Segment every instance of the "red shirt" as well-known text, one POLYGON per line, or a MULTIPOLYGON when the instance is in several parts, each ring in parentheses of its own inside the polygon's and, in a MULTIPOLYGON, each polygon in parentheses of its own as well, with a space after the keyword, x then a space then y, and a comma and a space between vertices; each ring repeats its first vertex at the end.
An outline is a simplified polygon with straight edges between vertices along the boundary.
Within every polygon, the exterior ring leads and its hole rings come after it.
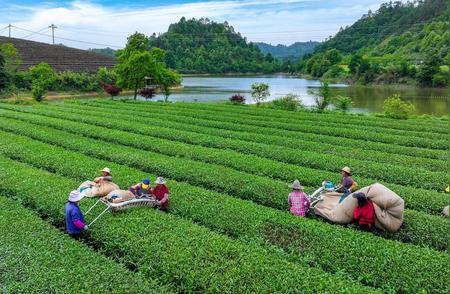
POLYGON ((360 225, 364 225, 364 224, 372 226, 374 223, 374 208, 373 203, 369 198, 368 201, 364 206, 357 206, 354 211, 354 219, 358 221, 360 225))
POLYGON ((166 193, 167 195, 169 194, 169 190, 167 186, 163 185, 156 185, 156 186, 153 190, 153 194, 157 200, 161 201, 161 209, 166 210, 168 206, 168 197, 169 196, 165 197, 166 193))

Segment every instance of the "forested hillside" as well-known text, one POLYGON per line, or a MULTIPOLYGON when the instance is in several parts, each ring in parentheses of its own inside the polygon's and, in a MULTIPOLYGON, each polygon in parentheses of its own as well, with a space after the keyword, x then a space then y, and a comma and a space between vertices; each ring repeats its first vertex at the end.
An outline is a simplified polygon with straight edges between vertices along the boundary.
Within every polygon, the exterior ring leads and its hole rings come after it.
POLYGON ((205 19, 194 19, 186 20, 184 17, 177 23, 170 25, 167 32, 158 36, 154 35, 151 38, 151 46, 160 48, 166 51, 166 65, 183 73, 241 73, 254 72, 269 73, 278 71, 281 67, 281 62, 276 59, 270 54, 264 55, 260 50, 257 45, 250 43, 238 33, 227 22, 223 23, 218 23, 205 19))
POLYGON ((279 59, 283 61, 292 60, 290 61, 301 59, 305 54, 312 53, 316 47, 321 42, 310 41, 308 42, 297 42, 293 44, 288 46, 280 44, 276 45, 277 46, 261 42, 259 43, 255 43, 264 54, 270 53, 274 57, 279 59))
POLYGON ((340 31, 332 38, 317 47, 314 54, 305 57, 298 65, 298 71, 313 77, 347 80, 364 84, 373 83, 402 83, 417 84, 423 86, 448 86, 449 74, 448 62, 449 58, 449 37, 448 4, 447 0, 426 0, 405 3, 393 2, 382 4, 378 11, 374 12, 370 11, 353 25, 340 31))

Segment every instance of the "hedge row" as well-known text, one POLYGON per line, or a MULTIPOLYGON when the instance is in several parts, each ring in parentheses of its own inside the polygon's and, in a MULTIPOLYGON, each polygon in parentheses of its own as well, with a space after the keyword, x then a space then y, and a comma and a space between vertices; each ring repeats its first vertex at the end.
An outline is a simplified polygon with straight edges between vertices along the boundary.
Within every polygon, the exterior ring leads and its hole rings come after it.
MULTIPOLYGON (((121 214, 105 214, 89 232, 89 237, 101 251, 121 262, 135 267, 147 277, 156 277, 163 283, 172 284, 177 292, 246 293, 292 292, 298 289, 305 289, 309 292, 346 293, 373 292, 370 288, 355 283, 307 266, 288 262, 281 257, 281 253, 270 252, 256 245, 247 245, 170 215, 151 209, 137 209, 121 214)), ((0 189, 7 189, 17 197, 47 212, 55 219, 64 219, 62 208, 68 193, 77 183, 64 177, 51 174, 0 158, 1 168, 0 180, 2 184, 0 189), (34 179, 24 183, 23 178, 34 179)), ((113 287, 123 280, 109 280, 113 287)))
MULTIPOLYGON (((441 169, 434 172, 426 170, 422 167, 426 164, 419 165, 423 162, 429 162, 429 160, 419 160, 416 158, 410 157, 404 162, 402 166, 397 166, 391 163, 387 163, 371 162, 366 160, 373 154, 368 154, 364 151, 360 151, 362 160, 349 156, 358 152, 353 152, 353 148, 343 148, 342 152, 347 154, 346 158, 334 154, 330 154, 330 149, 320 152, 316 149, 324 148, 324 146, 317 147, 318 143, 310 144, 309 152, 297 145, 294 157, 298 159, 295 163, 301 165, 323 170, 336 171, 342 167, 348 165, 361 177, 372 178, 382 181, 387 181, 393 183, 427 189, 441 190, 447 185, 448 179, 448 174, 443 171, 446 170, 446 162, 439 161, 441 169), (415 161, 415 167, 407 166, 413 161, 415 161), (296 150, 303 149, 300 151, 296 150)), ((155 122, 153 118, 149 121, 127 115, 120 117, 130 122, 154 124, 155 122)), ((166 120, 176 119, 176 117, 165 117, 166 120)), ((385 156, 386 162, 393 155, 385 156)), ((264 137, 263 135, 260 142, 264 142, 264 137)), ((86 116, 91 112, 84 112, 86 116)), ((158 115, 151 114, 152 118, 158 115)), ((160 119, 164 119, 164 113, 160 119)), ((122 120, 116 120, 119 124, 122 120)), ((254 133, 258 134, 257 129, 254 133)), ((252 133, 251 137, 255 138, 252 133)), ((286 139, 284 138, 284 143, 285 144, 286 139)))
MULTIPOLYGON (((337 180, 338 173, 326 172, 283 163, 258 157, 240 154, 233 151, 194 146, 163 140, 145 135, 146 127, 134 126, 130 127, 144 131, 144 133, 138 135, 116 130, 99 127, 63 120, 29 114, 0 112, 2 116, 21 120, 39 125, 48 126, 73 133, 110 142, 173 156, 222 165, 241 171, 257 175, 262 175, 288 182, 296 178, 301 178, 303 184, 313 187, 325 179, 332 179, 337 180)), ((441 193, 389 184, 388 186, 392 188, 404 198, 408 208, 425 211, 434 214, 440 214, 443 208, 448 202, 447 197, 441 193)), ((48 137, 44 134, 39 136, 30 130, 31 125, 21 125, 17 121, 4 119, 1 127, 8 130, 17 131, 25 130, 27 135, 38 139, 45 138, 48 142, 48 137)), ((361 186, 371 185, 375 180, 355 178, 361 186)), ((284 200, 279 199, 280 205, 285 205, 284 200)), ((179 160, 171 158, 170 162, 179 160)), ((205 138, 206 143, 211 138, 205 138)), ((278 186, 285 188, 282 183, 278 186)))
MULTIPOLYGON (((296 149, 311 150, 314 146, 324 153, 336 152, 335 149, 341 149, 341 156, 349 157, 348 149, 360 149, 366 151, 371 149, 373 156, 379 154, 392 157, 392 154, 399 155, 404 155, 409 157, 409 163, 413 163, 411 157, 421 157, 429 159, 442 159, 446 160, 447 153, 443 150, 428 149, 375 142, 333 136, 304 133, 302 133, 300 137, 298 132, 287 131, 278 129, 253 126, 243 124, 222 122, 214 120, 204 120, 180 116, 169 115, 155 112, 150 114, 146 113, 139 114, 139 117, 134 116, 132 119, 169 128, 225 137, 239 139, 246 141, 289 147, 296 149), (323 147, 317 147, 317 145, 323 145, 323 147), (347 153, 343 153, 345 149, 347 153)), ((69 104, 64 106, 64 110, 68 109, 75 112, 85 112, 94 111, 97 115, 100 112, 106 114, 120 114, 121 117, 127 117, 133 112, 105 106, 99 106, 95 107, 89 106, 69 104)), ((49 105, 47 108, 61 111, 61 106, 49 105)), ((359 159, 368 160, 363 158, 359 159)))
MULTIPOLYGON (((169 181, 171 192, 170 212, 247 242, 262 244, 272 244, 281 248, 290 253, 287 257, 291 260, 323 268, 328 271, 353 278, 365 284, 388 290, 396 290, 404 292, 415 292, 420 289, 431 289, 440 291, 446 287, 447 255, 429 249, 412 246, 393 241, 388 241, 364 232, 348 230, 342 227, 303 218, 297 218, 287 213, 268 208, 185 184, 169 181), (416 272, 417 276, 410 275, 411 270, 416 272), (388 259, 390 267, 384 266, 388 259), (336 248, 342 249, 337 254, 336 248)), ((130 168, 91 158, 55 147, 52 147, 30 161, 47 169, 53 169, 63 176, 81 181, 94 176, 98 171, 99 167, 107 165, 113 168, 115 179, 123 188, 144 177, 156 177, 130 168), (46 154, 53 154, 49 158, 46 154)), ((17 177, 24 173, 10 163, 5 165, 19 170, 17 177)), ((136 222, 142 223, 142 220, 136 219, 136 222)), ((123 220, 130 222, 129 217, 123 220)))
POLYGON ((445 139, 445 134, 429 132, 419 131, 401 130, 371 126, 361 123, 352 125, 346 122, 339 123, 333 122, 325 122, 320 120, 320 116, 311 116, 306 119, 293 121, 286 118, 273 117, 269 115, 262 117, 254 117, 237 113, 225 111, 220 112, 220 115, 216 112, 207 111, 199 109, 180 109, 176 107, 166 106, 162 103, 151 103, 135 105, 131 104, 112 104, 93 101, 88 105, 98 105, 102 107, 108 106, 116 106, 121 109, 133 111, 138 109, 158 114, 165 114, 179 116, 183 116, 209 120, 213 118, 222 122, 242 122, 245 124, 291 131, 298 131, 292 126, 312 126, 326 129, 331 127, 336 128, 351 129, 357 132, 364 132, 368 131, 382 133, 388 135, 393 135, 405 137, 414 137, 432 139, 445 139))
MULTIPOLYGON (((294 134, 301 135, 301 133, 312 133, 331 136, 338 136, 342 138, 346 138, 385 143, 398 145, 431 149, 440 149, 444 150, 448 149, 448 142, 443 134, 436 134, 434 138, 428 137, 426 138, 417 136, 417 134, 409 136, 401 134, 398 130, 395 135, 383 128, 365 128, 351 127, 343 125, 335 125, 311 121, 303 123, 284 123, 268 120, 257 120, 249 118, 244 115, 228 115, 225 113, 220 115, 214 114, 199 114, 194 110, 189 114, 200 119, 210 120, 214 120, 218 122, 223 122, 236 123, 274 129, 292 131, 294 136, 294 134)), ((137 111, 147 108, 139 105, 139 106, 131 107, 137 111)), ((154 105, 148 105, 148 111, 152 110, 156 113, 154 105)), ((179 114, 186 115, 187 111, 176 111, 174 115, 179 114)), ((156 107, 159 111, 165 112, 163 108, 159 109, 156 107)), ((167 114, 171 112, 166 110, 167 114)))
MULTIPOLYGON (((388 159, 392 158, 393 162, 399 163, 404 161, 403 165, 407 165, 418 166, 413 162, 421 156, 419 166, 432 166, 438 161, 433 159, 447 160, 447 152, 440 150, 428 150, 420 148, 408 147, 371 142, 370 144, 364 141, 347 139, 343 140, 342 138, 311 134, 304 134, 301 139, 296 136, 292 137, 292 133, 286 134, 279 130, 275 130, 273 134, 260 134, 267 131, 267 129, 252 127, 241 125, 222 123, 217 123, 213 121, 204 121, 201 126, 192 123, 194 119, 178 118, 174 118, 177 122, 162 119, 138 116, 140 117, 133 116, 131 119, 140 123, 144 122, 149 125, 162 128, 168 128, 171 130, 188 131, 211 136, 217 136, 225 138, 236 139, 242 141, 266 144, 282 146, 298 150, 298 149, 334 154, 347 158, 352 157, 348 150, 350 147, 354 152, 354 158, 358 158, 364 160, 371 158, 376 161, 389 163, 388 159)), ((113 115, 117 117, 118 111, 113 109, 109 110, 103 108, 99 108, 76 106, 66 107, 62 110, 60 106, 53 105, 35 106, 31 108, 27 108, 6 104, 0 104, 1 108, 19 111, 31 112, 43 115, 61 117, 62 115, 61 111, 67 113, 71 113, 79 117, 87 114, 91 114, 97 117, 101 112, 109 116, 113 115), (51 110, 58 111, 49 114, 51 110)), ((120 117, 130 118, 130 111, 120 117)))
MULTIPOLYGON (((45 131, 37 128, 33 130, 33 135, 50 139, 40 139, 95 157, 110 160, 114 162, 137 168, 150 173, 154 173, 168 177, 187 181, 192 184, 235 195, 239 198, 251 200, 264 205, 286 211, 286 196, 289 190, 283 182, 271 182, 259 177, 237 173, 232 173, 225 168, 219 169, 204 164, 186 163, 181 160, 170 162, 169 158, 154 156, 149 153, 126 147, 106 146, 100 142, 73 136, 69 139, 57 139, 68 137, 65 133, 49 129, 45 131), (181 168, 174 168, 177 164, 181 168), (88 151, 85 146, 89 146, 88 151)), ((406 215, 404 228, 395 234, 382 234, 387 238, 411 242, 415 244, 429 246, 441 250, 447 250, 446 218, 428 215, 411 211, 411 219, 406 215), (423 230, 415 230, 416 226, 423 230)), ((69 162, 65 165, 59 164, 55 166, 54 162, 58 160, 52 156, 54 152, 48 145, 15 135, 0 132, 4 138, 4 143, 0 143, 1 148, 0 152, 12 158, 31 163, 37 162, 40 167, 49 168, 51 172, 58 169, 61 174, 72 167, 73 163, 69 162), (40 155, 44 149, 47 160, 42 160, 40 155), (20 149, 17 144, 25 146, 20 149), (32 150, 42 150, 38 152, 32 150)))
MULTIPOLYGON (((341 123, 348 125, 359 125, 362 123, 369 126, 380 127, 392 129, 417 131, 422 132, 429 132, 447 134, 447 128, 448 120, 416 119, 409 119, 408 121, 394 120, 392 119, 361 114, 342 114, 336 113, 296 112, 289 112, 281 110, 249 107, 245 106, 244 107, 224 104, 198 103, 192 103, 178 102, 176 103, 160 103, 159 105, 170 108, 203 110, 211 112, 225 112, 243 114, 247 116, 251 116, 257 118, 264 118, 268 116, 284 122, 298 122, 298 120, 308 120, 312 119, 324 122, 341 123)), ((145 105, 149 102, 126 100, 122 102, 133 104, 145 105)), ((117 101, 109 101, 101 100, 102 103, 109 103, 113 104, 117 101)))
MULTIPOLYGON (((336 172, 343 166, 349 165, 353 168, 354 172, 364 178, 390 182, 395 184, 423 189, 435 190, 440 191, 447 185, 448 179, 447 174, 443 172, 433 172, 422 169, 416 169, 392 165, 369 162, 353 159, 346 159, 339 156, 306 151, 298 151, 288 148, 284 148, 265 145, 247 143, 238 141, 232 141, 221 138, 213 138, 210 136, 181 133, 170 129, 149 126, 145 124, 140 120, 134 121, 131 115, 127 121, 119 119, 112 121, 106 120, 100 116, 89 116, 90 112, 84 111, 83 116, 71 114, 67 112, 61 113, 49 112, 44 110, 37 113, 44 115, 51 115, 51 117, 58 117, 97 125, 144 134, 151 134, 155 136, 167 138, 188 143, 201 140, 201 145, 223 149, 232 149, 244 153, 248 153, 287 163, 295 164, 311 168, 336 172)), ((3 111, 5 117, 10 115, 3 111)), ((324 176, 317 180, 321 182, 324 176)))
MULTIPOLYGON (((140 273, 132 273, 123 267, 102 255, 97 253, 54 228, 35 214, 23 207, 15 201, 0 196, 0 287, 1 293, 128 293, 148 293, 165 292, 154 283, 145 280, 140 273)), ((1 163, 10 163, 8 160, 1 163)))

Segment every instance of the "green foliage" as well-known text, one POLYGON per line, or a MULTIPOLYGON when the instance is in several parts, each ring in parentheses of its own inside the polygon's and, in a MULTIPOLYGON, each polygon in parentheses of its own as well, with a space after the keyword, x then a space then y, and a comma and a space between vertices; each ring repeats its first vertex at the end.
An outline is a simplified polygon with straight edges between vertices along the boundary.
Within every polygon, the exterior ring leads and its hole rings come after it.
MULTIPOLYGON (((157 277, 162 284, 172 284, 174 292, 238 292, 242 293, 282 291, 286 292, 299 287, 334 292, 370 293, 374 290, 324 272, 301 263, 295 264, 286 260, 283 255, 266 248, 262 248, 256 244, 245 244, 172 215, 149 209, 135 209, 122 214, 107 214, 89 231, 89 240, 96 245, 97 249, 119 262, 140 269, 147 279, 157 277), (223 272, 224 268, 233 269, 223 272)), ((2 169, 0 176, 1 184, 23 201, 31 204, 54 219, 64 219, 60 204, 65 202, 70 187, 77 187, 79 179, 50 173, 9 160, 0 158, 2 169), (36 179, 20 185, 24 177, 36 179), (31 191, 35 184, 42 188, 35 191, 31 191)), ((83 163, 84 177, 88 169, 93 175, 101 161, 90 162, 89 158, 72 153, 71 158, 83 163)), ((122 175, 118 177, 133 183, 137 175, 145 174, 128 168, 114 165, 113 169, 122 175)), ((191 186, 174 183, 174 194, 186 194, 199 195, 191 186)), ((54 148, 53 152, 60 154, 65 153, 63 149, 54 148)), ((46 164, 47 160, 41 158, 35 165, 46 164)), ((67 162, 67 158, 59 158, 58 163, 67 162)), ((417 283, 415 287, 424 287, 417 283)))
POLYGON ((268 73, 280 71, 281 62, 268 55, 263 55, 257 45, 248 42, 227 23, 218 23, 205 19, 194 19, 186 20, 183 16, 178 23, 171 24, 167 32, 158 36, 154 35, 150 37, 150 46, 160 48, 166 51, 165 61, 168 67, 184 73, 228 73, 232 72, 245 73, 249 72, 260 73, 268 73))
MULTIPOLYGON (((170 182, 172 204, 170 213, 251 243, 272 244, 286 250, 285 258, 294 258, 302 264, 308 262, 334 273, 339 272, 365 284, 387 291, 412 292, 445 290, 447 286, 448 255, 431 250, 384 240, 373 235, 312 220, 296 218, 285 213, 196 187, 184 183, 170 182), (335 248, 346 248, 338 256, 335 248), (387 259, 390 263, 389 268, 383 265, 387 259), (217 209, 223 212, 218 216, 217 209), (412 270, 418 275, 411 275, 412 270), (230 214, 234 221, 230 222, 230 214)), ((94 105, 89 107, 77 106, 82 116, 69 107, 47 106, 33 109, 42 123, 52 123, 52 128, 37 127, 33 132, 28 125, 18 122, 0 124, 4 128, 11 128, 8 132, 20 133, 53 144, 49 145, 7 133, 2 133, 2 153, 39 168, 50 170, 60 175, 56 176, 9 161, 1 160, 0 187, 6 187, 21 198, 36 205, 56 219, 62 218, 58 191, 66 189, 91 176, 98 170, 98 166, 109 165, 115 172, 115 176, 123 187, 136 180, 148 176, 148 172, 167 170, 185 166, 192 169, 192 165, 183 163, 183 157, 169 156, 177 160, 160 169, 148 168, 153 164, 143 158, 148 158, 147 148, 160 148, 169 152, 176 149, 161 141, 143 140, 135 135, 139 130, 144 136, 149 134, 149 130, 164 132, 163 125, 145 122, 139 125, 128 116, 120 121, 110 123, 95 115, 100 112, 110 117, 113 112, 121 116, 130 113, 130 109, 107 111, 108 107, 99 108, 94 105), (108 131, 94 130, 91 125, 73 124, 66 120, 75 118, 88 123, 91 119, 108 124, 108 131), (98 136, 96 140, 89 140, 82 136, 68 135, 52 129, 58 125, 91 136, 98 136), (132 142, 136 149, 107 144, 103 141, 108 135, 119 143, 132 142), (46 108, 55 110, 65 121, 52 120, 46 108), (126 138, 115 129, 119 126, 130 133, 126 138), (47 190, 33 190, 34 185, 52 187, 47 190), (33 183, 23 182, 24 177, 36 179, 33 183), (122 165, 105 162, 105 157, 122 165), (140 170, 131 169, 123 165, 134 166, 140 170), (51 145, 64 146, 65 150, 51 145), (68 149, 88 155, 83 156, 68 149)), ((193 290, 188 285, 192 285, 198 290, 211 283, 210 279, 206 280, 187 279, 194 273, 201 276, 208 270, 217 270, 216 264, 221 264, 241 250, 243 254, 239 256, 239 266, 233 263, 234 268, 252 268, 252 277, 261 270, 250 259, 261 260, 262 256, 267 256, 260 262, 278 270, 279 261, 270 251, 242 245, 236 249, 227 238, 218 238, 216 234, 199 230, 176 218, 146 210, 141 213, 137 210, 123 215, 114 215, 114 220, 106 219, 92 231, 91 240, 99 241, 102 251, 145 269, 151 277, 162 267, 168 274, 163 276, 167 282, 175 282, 179 291, 193 290), (162 247, 174 253, 161 259, 138 253, 162 247), (130 221, 130 217, 151 225, 135 227, 130 221), (216 244, 225 244, 234 251, 223 254, 223 247, 216 244), (183 283, 173 278, 174 271, 183 277, 183 283), (147 236, 145 244, 135 236, 147 236), (133 250, 137 243, 142 244, 141 250, 133 250), (191 252, 187 258, 185 254, 180 257, 178 252, 191 252), (199 261, 205 259, 204 252, 208 252, 207 263, 199 261), (179 258, 183 259, 183 267, 179 267, 179 258), (188 240, 180 243, 179 235, 188 240)), ((407 210, 405 217, 405 228, 397 238, 412 238, 417 242, 435 242, 446 245, 446 220, 407 210), (424 238, 419 241, 417 231, 424 238), (427 234, 433 230, 432 237, 427 234)), ((282 263, 283 276, 275 282, 277 289, 291 289, 291 280, 286 281, 288 275, 292 275, 291 263, 282 263)), ((259 189, 258 185, 240 185, 233 178, 225 181, 215 181, 216 185, 245 187, 249 190, 259 189)), ((233 159, 228 152, 220 159, 245 165, 254 160, 233 159)), ((226 276, 233 280, 246 278, 245 271, 238 270, 226 276)), ((216 177, 221 174, 206 171, 208 164, 194 169, 216 177)), ((133 109, 152 109, 153 105, 138 103, 133 109)), ((223 147, 207 157, 213 160, 228 147, 223 147)), ((238 285, 220 284, 219 290, 229 289, 238 285)), ((261 280, 245 279, 252 282, 261 290, 261 280)), ((323 272, 320 280, 322 286, 336 281, 324 281, 323 272)), ((302 274, 311 274, 307 267, 300 267, 302 274)), ((180 171, 176 177, 189 176, 189 172, 180 171)), ((269 110, 265 109, 260 112, 263 121, 269 110)), ((416 189, 411 198, 418 197, 422 192, 416 189)), ((157 104, 158 112, 169 106, 157 104)), ((264 166, 255 162, 253 168, 259 165, 254 174, 264 166)), ((223 107, 199 105, 197 111, 204 107, 223 107)), ((154 164, 159 167, 168 158, 154 164)), ((279 198, 285 208, 285 196, 279 198)), ((308 290, 315 286, 308 280, 308 290)), ((185 148, 186 152, 194 145, 188 144, 185 148)), ((151 153, 156 160, 163 157, 151 153)), ((106 105, 124 106, 110 102, 106 105)), ((265 170, 276 170, 268 165, 265 170)), ((241 121, 236 127, 247 124, 241 121)), ((247 287, 243 291, 256 289, 247 287)), ((205 136, 213 143, 211 136, 205 136)), ((198 154, 198 148, 192 154, 198 154)), ((197 185, 206 186, 195 181, 197 185)))
POLYGON ((29 74, 34 88, 36 83, 45 90, 50 90, 55 88, 56 86, 55 85, 57 80, 57 76, 56 74, 50 65, 46 63, 40 63, 40 64, 36 66, 32 66, 29 71, 29 74))
POLYGON ((311 92, 315 95, 314 96, 315 107, 317 111, 322 112, 328 108, 332 102, 331 94, 330 90, 329 85, 327 82, 323 82, 320 87, 318 91, 311 92))
POLYGON ((5 60, 2 54, 0 54, 0 94, 5 92, 6 91, 10 84, 10 78, 7 71, 5 67, 5 60))
POLYGON ((400 95, 397 94, 390 97, 385 100, 383 106, 383 110, 386 116, 390 118, 399 119, 406 119, 415 112, 415 108, 413 104, 409 102, 406 102, 401 99, 400 95))
POLYGON ((304 106, 300 98, 296 95, 292 94, 289 94, 283 97, 272 101, 272 104, 275 109, 279 109, 291 111, 296 111, 300 108, 304 108, 304 106))
POLYGON ((32 84, 32 95, 34 100, 38 102, 42 102, 44 100, 46 91, 45 88, 45 87, 39 80, 35 80, 32 84))
POLYGON ((270 94, 269 89, 269 85, 265 83, 253 83, 251 86, 251 95, 253 99, 256 103, 258 106, 261 102, 265 101, 270 94))
POLYGON ((117 85, 122 88, 134 90, 134 99, 136 99, 139 88, 143 88, 145 85, 145 78, 150 77, 153 84, 157 84, 162 85, 166 99, 167 100, 169 92, 169 87, 177 84, 182 80, 177 73, 167 69, 164 60, 165 52, 158 48, 153 48, 149 50, 149 39, 143 34, 136 33, 128 38, 128 42, 125 48, 118 51, 118 58, 119 62, 115 67, 114 71, 117 76, 117 85))
POLYGON ((319 78, 350 80, 356 83, 364 84, 377 83, 401 83, 416 84, 427 87, 442 87, 448 85, 448 73, 440 72, 440 66, 447 64, 450 57, 449 51, 448 8, 445 0, 427 0, 423 1, 414 1, 403 3, 398 1, 382 4, 377 13, 369 12, 351 26, 341 30, 332 38, 317 47, 315 53, 310 56, 306 56, 297 66, 297 71, 319 78), (327 55, 332 49, 343 54, 342 60, 338 61, 327 55), (350 73, 345 74, 341 69, 347 65, 350 73))
MULTIPOLYGON (((19 201, 12 201, 0 195, 0 229, 2 233, 2 240, 0 244, 0 254, 2 262, 0 264, 0 276, 2 293, 52 293, 64 290, 73 293, 100 293, 106 291, 110 293, 122 293, 126 292, 143 293, 163 292, 138 273, 133 273, 102 255, 91 250, 87 247, 69 237, 39 218, 37 214, 19 205, 19 201), (111 284, 112 280, 120 281, 120 283, 111 284)), ((10 197, 14 195, 4 182, 4 177, 1 177, 0 182, 2 182, 1 193, 10 197)), ((61 202, 57 204, 62 206, 65 194, 60 195, 61 202)), ((21 203, 30 203, 21 198, 21 203)), ((40 187, 42 189, 48 189, 48 185, 40 187)), ((13 161, 6 161, 13 164, 18 167, 13 161)), ((60 221, 54 224, 60 226, 60 221)), ((6 160, 0 159, 3 164, 6 160)), ((39 211, 45 216, 43 210, 39 211)))
MULTIPOLYGON (((421 189, 425 178, 430 189, 436 189, 445 184, 446 174, 440 173, 418 172, 415 168, 410 169, 407 162, 400 168, 388 163, 380 164, 369 163, 363 160, 355 160, 359 153, 356 149, 348 157, 348 146, 355 147, 351 140, 345 140, 349 145, 340 152, 345 156, 334 156, 326 154, 330 147, 314 143, 308 144, 304 143, 306 136, 302 135, 302 139, 292 140, 287 139, 292 135, 287 134, 283 137, 277 137, 277 142, 268 135, 258 135, 266 128, 257 128, 251 133, 230 132, 224 136, 236 138, 235 142, 219 137, 219 132, 202 127, 189 127, 190 120, 184 120, 179 123, 169 123, 168 119, 173 120, 182 115, 178 113, 174 115, 162 112, 159 119, 144 117, 137 118, 129 114, 147 107, 144 104, 133 108, 124 106, 108 109, 102 106, 101 111, 106 116, 110 116, 120 111, 122 119, 115 122, 107 121, 103 118, 95 118, 98 114, 98 110, 91 110, 87 108, 65 109, 64 114, 59 114, 54 111, 39 110, 35 113, 93 124, 100 126, 134 132, 143 135, 151 135, 159 138, 176 139, 177 141, 209 147, 229 149, 270 159, 305 167, 301 168, 271 163, 265 168, 264 159, 260 164, 254 157, 250 160, 219 150, 212 155, 210 151, 205 151, 200 148, 195 149, 195 157, 213 163, 218 163, 241 170, 257 174, 263 174, 272 178, 279 178, 287 181, 298 174, 302 174, 302 181, 307 185, 311 185, 311 189, 325 178, 332 178, 337 176, 336 171, 344 164, 348 164, 357 169, 359 175, 367 178, 357 178, 359 185, 369 185, 378 180, 382 179, 415 187, 400 186, 396 184, 385 184, 405 199, 410 207, 432 213, 439 214, 447 199, 441 194, 421 189), (314 152, 306 152, 299 153, 285 147, 298 148, 308 148, 314 152), (242 142, 256 139, 269 145, 254 144, 242 142), (204 133, 192 138, 192 131, 204 133), (313 173, 308 167, 321 168, 313 173), (177 131, 180 127, 190 132, 177 131), (254 166, 248 162, 256 162, 254 166), (376 176, 377 180, 369 179, 376 176)), ((153 144, 155 139, 149 141, 145 148, 140 144, 138 148, 152 150, 177 157, 184 156, 192 157, 192 146, 188 147, 183 154, 178 153, 180 149, 161 141, 157 144, 153 144)), ((286 205, 283 195, 287 191, 286 184, 272 183, 266 189, 275 193, 270 199, 265 199, 263 203, 275 203, 280 209, 286 205)), ((187 171, 179 170, 177 174, 190 181, 205 183, 205 181, 221 190, 236 194, 236 187, 220 187, 213 183, 218 181, 207 175, 199 179, 187 171)), ((127 135, 111 132, 102 132, 98 130, 85 130, 82 135, 97 134, 102 133, 101 139, 122 138, 128 146, 132 140, 127 135)), ((153 154, 154 163, 164 174, 174 169, 170 167, 171 159, 153 154), (156 162, 159 157, 161 162, 156 162)), ((53 122, 47 117, 40 121, 65 130, 79 129, 79 126, 58 122, 53 122)), ((226 175, 224 171, 209 170, 205 173, 226 175)), ((365 160, 370 157, 370 153, 362 152, 358 155, 365 160)), ((108 153, 121 154, 125 151, 115 149, 108 153)), ((384 161, 387 162, 393 156, 386 154, 384 161)), ((227 126, 226 122, 217 122, 217 125, 227 126)), ((38 138, 51 139, 45 134, 38 138)), ((214 120, 217 116, 211 115, 208 120, 214 120)), ((67 142, 67 146, 75 145, 75 142, 67 142)), ((196 165, 192 162, 185 165, 191 167, 196 165)), ((249 192, 242 192, 244 197, 248 197, 249 192)), ((32 123, 40 124, 36 117, 32 123)), ((158 115, 153 110, 152 117, 158 115)), ((383 157, 377 156, 376 162, 383 157)), ((235 130, 241 127, 234 125, 235 130)), ((416 164, 421 161, 415 158, 416 164)), ((4 123, 6 127, 12 124, 4 123)), ((129 159, 129 164, 135 159, 129 159)), ((58 138, 63 136, 54 134, 58 138)), ((87 141, 83 144, 92 144, 87 141)), ((227 182, 223 179, 218 182, 227 182)), ((247 125, 247 120, 242 122, 247 125)), ((205 168, 199 167, 199 171, 205 168)), ((277 135, 282 132, 278 130, 277 135)), ((55 140, 50 143, 55 144, 55 140)), ((422 166, 426 163, 418 164, 422 166)), ((261 183, 262 187, 266 185, 261 183)))
POLYGON ((101 85, 109 84, 113 84, 116 82, 117 78, 117 77, 114 71, 109 70, 105 67, 100 67, 102 68, 99 68, 95 76, 96 78, 97 83, 98 83, 101 85))
POLYGON ((343 96, 338 96, 334 98, 333 99, 333 104, 336 109, 345 113, 348 111, 349 111, 353 104, 353 102, 351 98, 343 96))

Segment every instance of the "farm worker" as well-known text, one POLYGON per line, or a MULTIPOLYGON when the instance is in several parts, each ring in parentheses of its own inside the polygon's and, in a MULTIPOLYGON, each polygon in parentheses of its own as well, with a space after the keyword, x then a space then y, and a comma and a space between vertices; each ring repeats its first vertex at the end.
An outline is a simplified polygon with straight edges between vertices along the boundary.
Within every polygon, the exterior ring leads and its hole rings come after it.
POLYGON ((156 185, 152 192, 153 192, 153 194, 157 200, 157 204, 161 210, 166 211, 168 207, 169 201, 169 190, 163 177, 158 177, 155 182, 156 185))
POLYGON ((358 223, 361 229, 366 230, 370 230, 373 228, 374 222, 374 213, 375 215, 373 202, 369 199, 368 199, 364 193, 356 193, 352 196, 358 200, 358 204, 354 211, 354 218, 358 223))
POLYGON ((446 193, 450 193, 450 186, 448 186, 445 190, 446 193))
POLYGON ((130 187, 129 191, 130 190, 137 198, 139 198, 145 195, 152 195, 152 189, 150 185, 151 183, 149 179, 144 179, 142 182, 130 187))
POLYGON ((305 216, 308 211, 310 206, 310 202, 305 192, 303 192, 303 188, 298 180, 295 180, 292 185, 289 186, 294 190, 288 195, 288 203, 290 207, 290 212, 295 215, 301 217, 305 216))
POLYGON ((79 238, 82 231, 88 229, 88 227, 84 221, 84 217, 79 207, 79 203, 81 199, 83 199, 85 195, 76 190, 70 192, 68 201, 65 207, 66 221, 66 227, 68 234, 77 239, 79 238))
POLYGON ((109 168, 105 167, 99 172, 101 172, 101 176, 96 178, 94 181, 94 182, 98 184, 104 181, 112 182, 112 177, 111 170, 109 168))
POLYGON ((345 166, 345 167, 341 169, 341 173, 342 177, 341 182, 341 186, 338 190, 337 192, 344 193, 341 197, 339 201, 340 204, 349 194, 350 194, 356 190, 357 184, 352 178, 351 175, 351 170, 349 167, 345 166))

